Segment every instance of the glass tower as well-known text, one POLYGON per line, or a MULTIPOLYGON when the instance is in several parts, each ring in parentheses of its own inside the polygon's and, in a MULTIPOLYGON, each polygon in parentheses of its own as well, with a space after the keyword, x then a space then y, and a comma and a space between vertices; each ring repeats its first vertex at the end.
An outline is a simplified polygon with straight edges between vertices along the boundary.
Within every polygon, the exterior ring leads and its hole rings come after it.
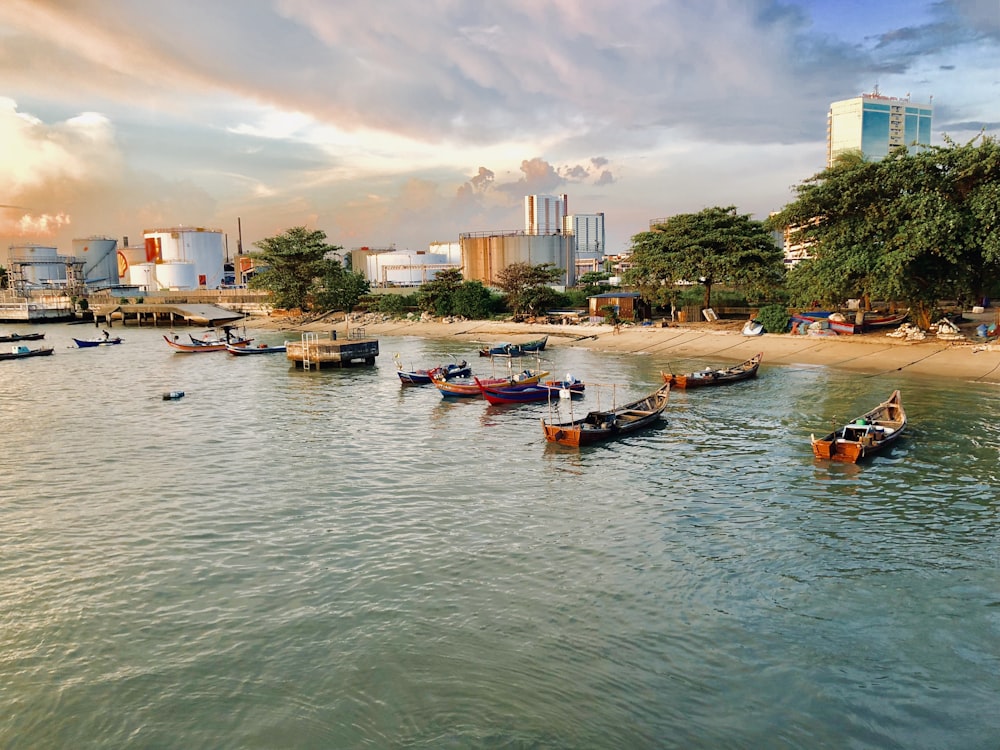
POLYGON ((919 145, 930 146, 933 108, 931 104, 918 104, 906 99, 884 96, 876 92, 832 103, 828 114, 828 136, 827 165, 831 166, 838 155, 850 150, 860 150, 866 159, 876 161, 885 157, 893 149, 899 146, 906 146, 913 153, 919 145))

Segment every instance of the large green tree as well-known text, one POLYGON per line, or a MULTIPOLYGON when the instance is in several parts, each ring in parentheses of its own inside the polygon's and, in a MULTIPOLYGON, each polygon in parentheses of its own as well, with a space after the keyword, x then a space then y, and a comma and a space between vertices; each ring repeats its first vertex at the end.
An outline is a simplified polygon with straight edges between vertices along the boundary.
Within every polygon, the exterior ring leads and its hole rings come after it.
POLYGON ((508 305, 516 318, 528 313, 536 314, 551 304, 559 296, 551 286, 562 277, 562 270, 549 263, 534 265, 522 262, 509 265, 497 272, 496 285, 507 295, 508 305))
POLYGON ((442 269, 436 273, 434 278, 420 286, 417 296, 418 304, 422 310, 439 315, 447 315, 453 313, 453 296, 463 283, 462 272, 458 269, 442 269))
POLYGON ((275 306, 290 309, 298 308, 307 309, 309 296, 315 285, 317 278, 323 276, 330 264, 336 262, 327 259, 327 255, 341 249, 326 243, 326 234, 320 230, 311 231, 301 226, 286 230, 283 234, 259 240, 253 244, 260 250, 250 255, 266 267, 249 281, 250 288, 270 290, 275 306))
POLYGON ((626 281, 637 286, 643 297, 654 304, 663 305, 675 299, 679 282, 700 283, 704 286, 704 307, 710 307, 712 287, 717 283, 739 288, 752 295, 762 295, 782 282, 784 272, 783 253, 764 224, 736 211, 735 207, 711 207, 697 213, 676 215, 632 238, 631 268, 625 274, 626 281))
POLYGON ((908 303, 921 325, 927 325, 938 300, 943 298, 974 299, 982 296, 1000 269, 1000 148, 994 138, 981 136, 961 146, 946 140, 946 145, 925 148, 913 155, 901 147, 879 162, 867 162, 855 156, 839 161, 796 187, 796 199, 768 221, 774 229, 788 228, 792 240, 808 245, 812 258, 799 264, 789 278, 790 288, 801 300, 808 295, 834 305, 854 296, 868 303, 874 298, 908 303))

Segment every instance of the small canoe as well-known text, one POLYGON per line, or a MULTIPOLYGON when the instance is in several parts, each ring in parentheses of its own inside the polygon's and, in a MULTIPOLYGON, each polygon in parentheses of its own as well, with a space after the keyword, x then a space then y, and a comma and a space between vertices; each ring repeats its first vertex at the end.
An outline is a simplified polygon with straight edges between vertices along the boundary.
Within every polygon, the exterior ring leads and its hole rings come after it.
POLYGON ((479 355, 483 357, 502 356, 516 357, 521 356, 527 353, 534 353, 544 351, 547 344, 548 335, 541 338, 520 344, 504 343, 483 347, 479 349, 479 355))
POLYGON ((896 389, 888 399, 851 422, 818 439, 813 435, 811 439, 812 447, 815 457, 850 463, 855 463, 884 450, 896 442, 907 426, 907 418, 901 402, 900 392, 896 389))
POLYGON ((10 343, 22 341, 34 341, 44 339, 45 333, 33 333, 22 334, 14 333, 0 335, 0 343, 10 343))
POLYGON ((247 346, 253 339, 235 339, 228 343, 224 341, 211 343, 191 344, 182 341, 176 336, 172 339, 164 335, 163 337, 166 343, 177 352, 190 353, 202 353, 226 351, 228 346, 243 347, 247 346))
POLYGON ((544 435, 547 441, 571 447, 579 447, 622 437, 652 426, 659 420, 668 403, 670 384, 666 383, 655 391, 642 398, 615 409, 603 411, 592 411, 583 418, 567 422, 554 423, 543 418, 541 422, 544 435))
POLYGON ((756 377, 763 353, 761 352, 745 362, 727 368, 717 369, 706 369, 686 374, 660 373, 665 382, 682 389, 728 384, 756 377))
POLYGON ((262 343, 255 347, 251 347, 245 344, 241 346, 236 344, 227 344, 226 349, 230 354, 239 356, 278 353, 286 353, 286 344, 276 345, 268 345, 262 343))

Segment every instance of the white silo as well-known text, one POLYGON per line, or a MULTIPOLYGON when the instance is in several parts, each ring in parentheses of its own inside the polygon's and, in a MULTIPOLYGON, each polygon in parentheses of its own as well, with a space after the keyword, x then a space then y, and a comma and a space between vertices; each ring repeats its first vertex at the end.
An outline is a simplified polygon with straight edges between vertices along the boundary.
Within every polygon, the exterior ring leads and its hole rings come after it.
POLYGON ((83 261, 83 278, 86 285, 92 287, 106 287, 118 284, 119 263, 118 259, 117 240, 105 237, 76 238, 72 241, 73 255, 77 260, 83 261))
POLYGON ((21 264, 21 274, 23 282, 32 285, 55 284, 65 284, 66 278, 66 271, 65 260, 58 257, 57 248, 53 247, 29 244, 25 245, 12 246, 8 249, 11 265, 17 263, 21 264))
POLYGON ((224 236, 221 230, 200 228, 177 227, 144 231, 147 260, 159 262, 189 262, 194 265, 197 287, 217 288, 222 284, 225 253, 224 236))
POLYGON ((166 262, 155 265, 155 276, 159 288, 173 290, 192 290, 197 288, 197 274, 195 264, 190 262, 166 262))

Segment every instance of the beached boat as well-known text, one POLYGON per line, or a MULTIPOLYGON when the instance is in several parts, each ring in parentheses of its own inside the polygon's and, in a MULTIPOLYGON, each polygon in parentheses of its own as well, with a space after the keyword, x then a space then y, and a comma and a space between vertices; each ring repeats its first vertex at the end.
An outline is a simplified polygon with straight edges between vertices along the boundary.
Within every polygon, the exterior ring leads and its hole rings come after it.
POLYGON ((877 329, 900 326, 909 316, 909 310, 901 313, 884 315, 874 315, 866 312, 863 324, 864 329, 877 329))
POLYGON ((22 341, 32 341, 44 339, 45 333, 33 333, 23 334, 13 333, 0 335, 0 343, 10 343, 22 341))
POLYGON ((7 352, 0 352, 0 360, 8 360, 19 359, 42 356, 52 355, 54 350, 52 347, 45 348, 31 349, 25 345, 21 344, 10 347, 12 349, 7 352))
POLYGON ((862 327, 846 320, 844 315, 840 313, 834 313, 814 311, 792 314, 791 319, 793 323, 798 323, 800 328, 806 328, 818 323, 822 329, 831 331, 837 335, 851 335, 860 331, 862 327))
POLYGON ((285 344, 275 345, 269 345, 262 343, 254 347, 246 345, 226 344, 226 350, 231 354, 239 356, 268 354, 275 353, 285 353, 287 348, 285 344))
POLYGON ((822 438, 811 437, 812 449, 817 458, 854 463, 881 451, 894 444, 903 432, 907 424, 907 418, 901 402, 900 392, 896 390, 886 401, 847 424, 839 428, 822 438))
POLYGON ((747 321, 742 328, 742 335, 747 336, 757 336, 762 335, 765 331, 764 326, 756 320, 752 319, 747 321))
POLYGON ((521 372, 505 378, 480 378, 469 381, 450 381, 440 377, 434 376, 432 382, 444 398, 482 398, 481 384, 490 386, 537 383, 550 373, 526 369, 521 372))
POLYGON ((163 337, 166 343, 176 351, 186 353, 205 353, 212 352, 227 351, 228 346, 241 347, 246 347, 253 339, 234 339, 229 342, 223 341, 215 343, 209 343, 191 344, 184 342, 176 335, 172 338, 165 335, 163 337))
POLYGON ((397 375, 403 385, 414 385, 431 384, 433 375, 438 375, 446 380, 451 380, 457 378, 467 378, 471 376, 471 367, 464 359, 459 362, 454 362, 428 369, 404 370, 398 354, 394 358, 397 368, 397 375))
POLYGON ((604 411, 591 411, 583 418, 566 422, 552 422, 542 417, 541 422, 543 433, 547 441, 573 447, 578 447, 625 436, 651 426, 659 420, 668 403, 670 387, 670 383, 666 383, 655 391, 644 397, 620 407, 604 411))
POLYGON ((722 385, 749 379, 755 377, 762 359, 763 353, 758 354, 742 363, 727 368, 717 369, 707 369, 685 374, 675 374, 660 371, 665 382, 682 389, 716 385, 722 385))
POLYGON ((484 385, 480 380, 476 379, 485 400, 494 405, 526 403, 546 401, 559 399, 564 391, 571 397, 582 397, 585 389, 585 384, 577 379, 562 381, 549 380, 542 382, 526 384, 522 383, 493 385, 484 385))
POLYGON ((483 347, 479 349, 479 355, 484 357, 501 356, 509 356, 514 357, 521 356, 527 353, 534 353, 543 351, 547 344, 548 335, 541 338, 520 344, 504 343, 483 347))
POLYGON ((89 339, 78 339, 74 337, 73 340, 78 348, 89 348, 103 346, 117 345, 123 343, 122 337, 111 337, 106 331, 103 336, 89 339))

